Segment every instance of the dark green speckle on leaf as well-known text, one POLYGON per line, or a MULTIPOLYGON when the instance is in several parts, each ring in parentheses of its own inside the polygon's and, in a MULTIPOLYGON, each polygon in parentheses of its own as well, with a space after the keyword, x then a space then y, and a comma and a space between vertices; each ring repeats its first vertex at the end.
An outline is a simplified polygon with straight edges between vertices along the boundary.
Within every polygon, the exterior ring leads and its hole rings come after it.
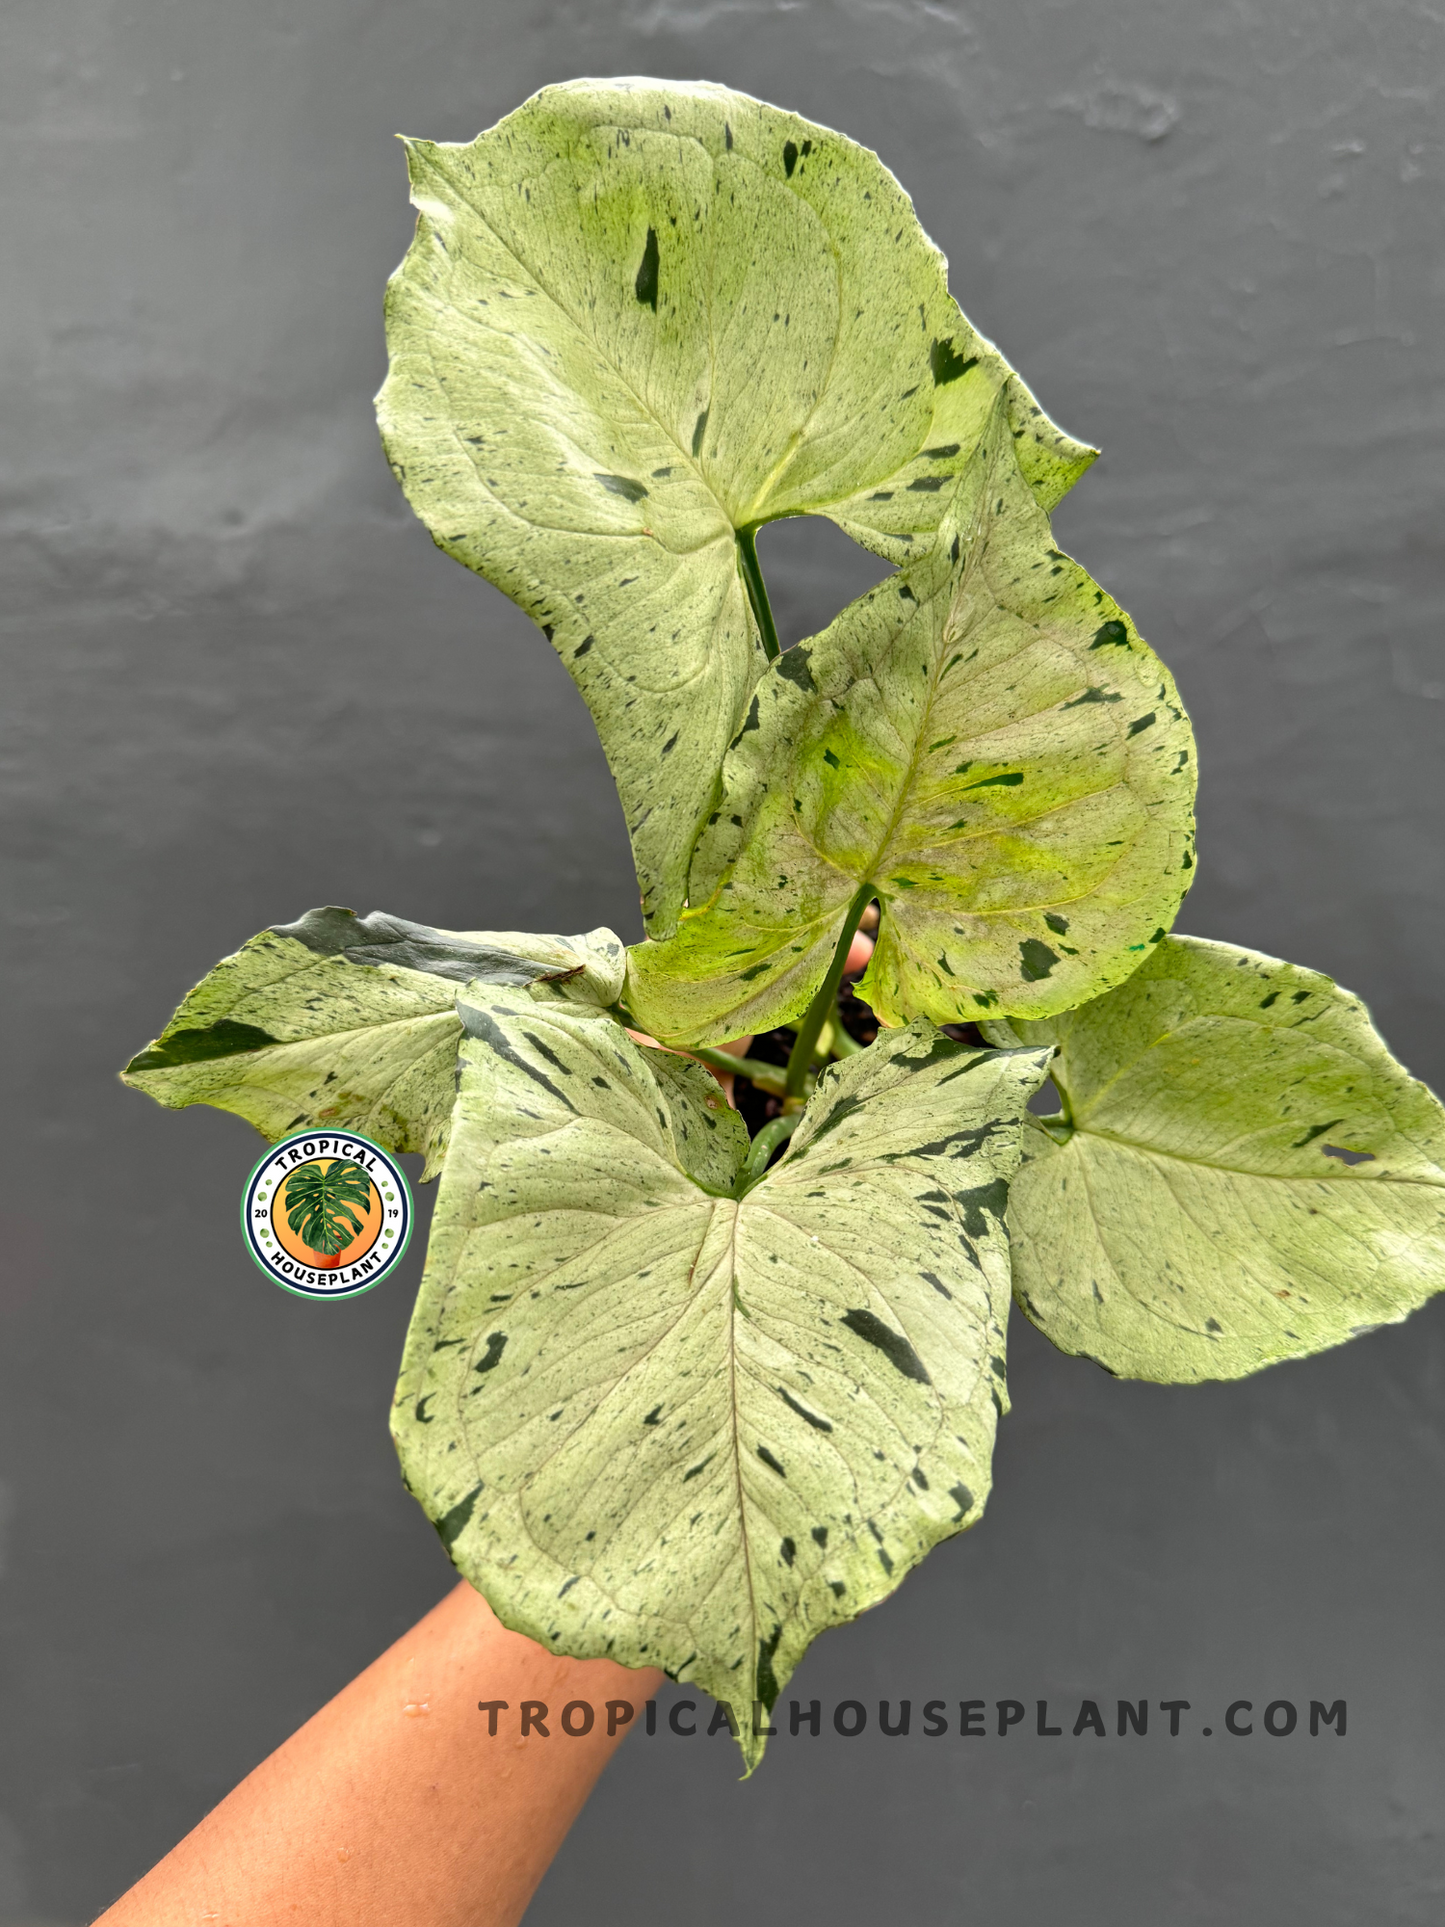
POLYGON ((209 1027, 175 1030, 163 1040, 131 1060, 126 1067, 126 1074, 147 1070, 167 1068, 256 1051, 277 1041, 265 1029, 223 1018, 209 1027))
POLYGON ((648 227, 642 260, 637 272, 634 285, 637 301, 656 312, 658 303, 659 252, 657 235, 654 228, 648 227))
POLYGON ((603 472, 596 472, 595 478, 607 491, 633 503, 641 500, 650 493, 644 483, 629 477, 603 472))
POLYGON ((952 338, 933 340, 930 350, 930 368, 935 385, 940 387, 955 381, 977 365, 977 356, 964 357, 955 348, 952 338))
POLYGON ((1096 649, 1113 646, 1128 647, 1128 634, 1124 624, 1115 618, 1104 623, 1096 632, 1090 647, 1096 649))
POLYGON ((1039 939, 1031 938, 1020 943, 1021 974, 1026 982, 1035 982, 1046 979, 1060 960, 1058 954, 1039 939))
POLYGON ((436 1521, 436 1529, 444 1545, 450 1551, 469 1523, 477 1499, 483 1487, 479 1482, 467 1495, 436 1521))

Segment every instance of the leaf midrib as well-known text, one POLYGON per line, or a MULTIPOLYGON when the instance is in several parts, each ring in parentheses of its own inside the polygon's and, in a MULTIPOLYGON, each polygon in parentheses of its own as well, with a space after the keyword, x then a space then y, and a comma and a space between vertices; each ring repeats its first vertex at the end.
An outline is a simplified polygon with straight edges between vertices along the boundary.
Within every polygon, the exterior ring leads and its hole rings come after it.
MULTIPOLYGON (((697 1295, 693 1287, 698 1265, 720 1206, 732 1206, 732 1219, 726 1255, 721 1265, 729 1301, 727 1336, 729 1384, 729 1413, 739 1535, 747 1594, 750 1634, 747 1649, 749 1667, 755 1666, 758 1614, 748 1528, 748 1506, 741 1478, 741 1449, 736 1381, 737 1346, 735 1336, 737 1265, 736 1242, 741 1200, 707 1194, 687 1172, 658 1152, 659 1158, 698 1195, 677 1200, 645 1215, 649 1221, 661 1214, 678 1211, 699 1212, 703 1223, 690 1266, 685 1294, 677 1312, 607 1389, 614 1389, 658 1349, 697 1306, 697 1295)), ((617 1227, 625 1231, 642 1220, 644 1213, 609 1215, 609 1229, 595 1243, 572 1253, 550 1271, 565 1269, 588 1257, 617 1227)), ((531 1476, 562 1450, 573 1435, 572 1431, 559 1436, 556 1445, 543 1452, 531 1476)))
MULTIPOLYGON (((1152 1052, 1180 1042, 1196 1027, 1206 1032, 1214 1024, 1239 1025, 1281 1040, 1299 1037, 1316 1018, 1336 1015, 1326 1003, 1320 1010, 1294 1024, 1270 1022, 1251 1012, 1192 1010, 1177 1023, 1153 1036, 1134 1056, 1124 1059, 1107 1079, 1091 1087, 1087 1099, 1077 1100, 1060 1074, 1051 1074, 1068 1107, 1068 1116, 1078 1132, 1089 1128, 1079 1120, 1086 1118, 1121 1081, 1139 1069, 1152 1052)), ((1328 1037, 1312 1031, 1307 1038, 1311 1049, 1343 1059, 1343 1067, 1367 1078, 1379 1074, 1368 1062, 1328 1037)), ((1063 1064, 1067 1065, 1068 1029, 1055 1045, 1063 1064)), ((1095 1129, 1089 1133, 1129 1144, 1136 1142, 1121 1135, 1095 1129)), ((1057 1021, 1063 1029, 1069 1017, 1081 1014, 1073 1011, 1057 1021)), ((1166 976, 1156 981, 1180 981, 1166 976)), ((1325 992, 1311 992, 1323 999, 1325 992)))
POLYGON ((1076 1123, 1073 1133, 1065 1144, 1048 1138, 1054 1151, 1066 1152, 1077 1139, 1090 1138, 1119 1146, 1151 1160, 1181 1164, 1271 1183, 1371 1183, 1410 1184, 1428 1188, 1445 1189, 1445 1173, 1439 1178, 1406 1175, 1387 1170, 1363 1171, 1355 1167, 1343 1166, 1314 1173, 1292 1173, 1257 1171, 1207 1158, 1191 1157, 1115 1133, 1076 1123))
MULTIPOLYGON (((943 661, 956 638, 946 642, 941 631, 930 672, 928 694, 888 821, 867 864, 851 871, 820 849, 801 826, 793 824, 794 832, 817 859, 855 887, 882 888, 881 875, 889 866, 889 853, 921 778, 923 754, 920 748, 929 731, 936 706, 943 661)), ((1079 796, 1069 797, 1030 816, 975 831, 959 832, 952 841, 958 844, 1025 829, 1117 790, 1132 790, 1126 776, 1079 796)), ((1107 877, 1128 859, 1134 841, 1129 842, 1097 882, 1067 898, 1051 898, 1038 904, 1011 905, 995 910, 969 910, 962 914, 982 918, 1013 917, 1055 906, 1056 902, 1077 902, 1095 894, 1107 877)), ((982 568, 986 544, 975 539, 970 545, 964 574, 955 585, 951 577, 919 606, 914 620, 920 619, 940 594, 951 592, 950 599, 967 585, 974 573, 982 568)), ((872 680, 887 666, 903 630, 898 631, 884 656, 871 666, 872 680)), ((1029 624, 1034 636, 1026 648, 1038 646, 1044 639, 1035 625, 1029 624)), ((958 487, 962 488, 965 477, 960 475, 958 487)), ((1042 715, 1043 708, 1029 714, 1042 715)))

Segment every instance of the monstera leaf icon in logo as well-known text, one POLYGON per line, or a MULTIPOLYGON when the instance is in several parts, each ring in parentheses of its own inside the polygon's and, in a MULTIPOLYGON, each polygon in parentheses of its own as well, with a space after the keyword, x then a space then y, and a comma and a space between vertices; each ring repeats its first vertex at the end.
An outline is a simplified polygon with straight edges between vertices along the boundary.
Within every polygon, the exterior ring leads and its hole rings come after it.
POLYGON ((318 1267, 335 1267, 343 1250, 364 1232, 364 1217, 372 1203, 372 1182, 364 1170, 352 1160, 338 1159, 327 1165, 314 1161, 296 1167, 283 1183, 288 1225, 315 1256, 318 1267), (355 1215, 358 1207, 364 1216, 355 1215))

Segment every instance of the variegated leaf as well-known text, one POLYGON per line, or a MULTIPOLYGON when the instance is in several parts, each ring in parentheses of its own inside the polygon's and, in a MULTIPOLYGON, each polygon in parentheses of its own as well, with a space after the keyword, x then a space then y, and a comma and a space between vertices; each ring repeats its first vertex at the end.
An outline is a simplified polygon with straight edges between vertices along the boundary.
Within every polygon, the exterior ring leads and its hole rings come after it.
POLYGON ((627 998, 642 1027, 673 1042, 703 1044, 793 1021, 817 991, 859 889, 877 896, 883 911, 879 942, 859 992, 890 1025, 923 1013, 939 1023, 1005 1012, 1042 1016, 1073 1005, 1131 974, 1170 925, 1193 872, 1194 739, 1170 675, 1117 604, 1059 549, 1017 466, 1006 415, 999 409, 981 463, 959 483, 936 549, 847 608, 826 632, 786 653, 766 675, 726 763, 726 794, 694 858, 690 907, 673 939, 631 949, 627 998))
POLYGON ((995 1039, 1056 1046, 1050 1073, 1066 1107, 1058 1116, 1030 1122, 1029 1153, 1009 1202, 1017 1296, 1031 1319, 1063 1350, 1091 1357, 1119 1376, 1173 1382, 1238 1377, 1402 1319, 1445 1285, 1445 1109, 1391 1057, 1360 1002, 1323 975, 1231 945, 1170 937, 1126 984, 1093 1003, 1051 1020, 986 1027, 995 1039))
POLYGON ((1005 391, 1027 477, 1046 506, 1060 497, 1093 455, 1055 429, 992 346, 975 333, 947 291, 944 263, 898 184, 872 153, 832 131, 716 85, 587 80, 545 89, 471 144, 407 143, 418 234, 387 295, 390 374, 377 402, 384 442, 408 498, 444 549, 503 588, 543 627, 590 705, 624 805, 650 929, 667 935, 683 902, 690 849, 715 797, 719 767, 765 661, 746 577, 756 527, 784 516, 827 514, 862 543, 898 562, 931 542, 949 482, 969 465, 999 393, 1005 391))
POLYGON ((981 1051, 952 1042, 921 1021, 826 1073, 783 1160, 749 1188, 742 1176, 747 1134, 704 1071, 638 1045, 611 1019, 472 987, 458 1003, 469 1035, 426 1271, 398 1385, 393 1425, 406 1477, 461 1569, 508 1625, 560 1652, 659 1666, 732 1704, 750 1767, 762 1754, 753 1705, 770 1706, 814 1635, 886 1596, 932 1545, 976 1520, 987 1492, 995 1421, 1003 1406, 1008 1260, 1002 1218, 1025 1102, 1043 1074, 1044 1053, 981 1051))
POLYGON ((313 1125, 352 1127, 390 1150, 423 1153, 428 1178, 438 1169, 454 1098, 457 1049, 463 1031, 454 1007, 458 990, 473 978, 515 987, 534 985, 555 996, 588 1004, 611 1003, 621 988, 624 948, 609 930, 568 938, 517 933, 453 933, 375 913, 363 919, 333 906, 261 933, 215 967, 188 995, 158 1039, 128 1064, 122 1078, 172 1109, 203 1102, 243 1116, 270 1140, 313 1125))

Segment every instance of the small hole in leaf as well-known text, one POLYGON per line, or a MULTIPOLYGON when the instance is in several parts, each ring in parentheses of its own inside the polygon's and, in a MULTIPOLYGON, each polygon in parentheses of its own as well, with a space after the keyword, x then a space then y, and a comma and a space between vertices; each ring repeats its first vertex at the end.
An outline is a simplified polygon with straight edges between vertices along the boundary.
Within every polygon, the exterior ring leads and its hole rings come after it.
POLYGON ((1028 1105, 1029 1111, 1035 1115, 1046 1116, 1058 1114, 1062 1109, 1062 1097, 1053 1081, 1049 1078, 1030 1099, 1028 1105))
POLYGON ((1374 1153, 1361 1152, 1327 1143, 1322 1148, 1324 1155, 1335 1158, 1350 1166, 1369 1161, 1374 1161, 1374 1153))

